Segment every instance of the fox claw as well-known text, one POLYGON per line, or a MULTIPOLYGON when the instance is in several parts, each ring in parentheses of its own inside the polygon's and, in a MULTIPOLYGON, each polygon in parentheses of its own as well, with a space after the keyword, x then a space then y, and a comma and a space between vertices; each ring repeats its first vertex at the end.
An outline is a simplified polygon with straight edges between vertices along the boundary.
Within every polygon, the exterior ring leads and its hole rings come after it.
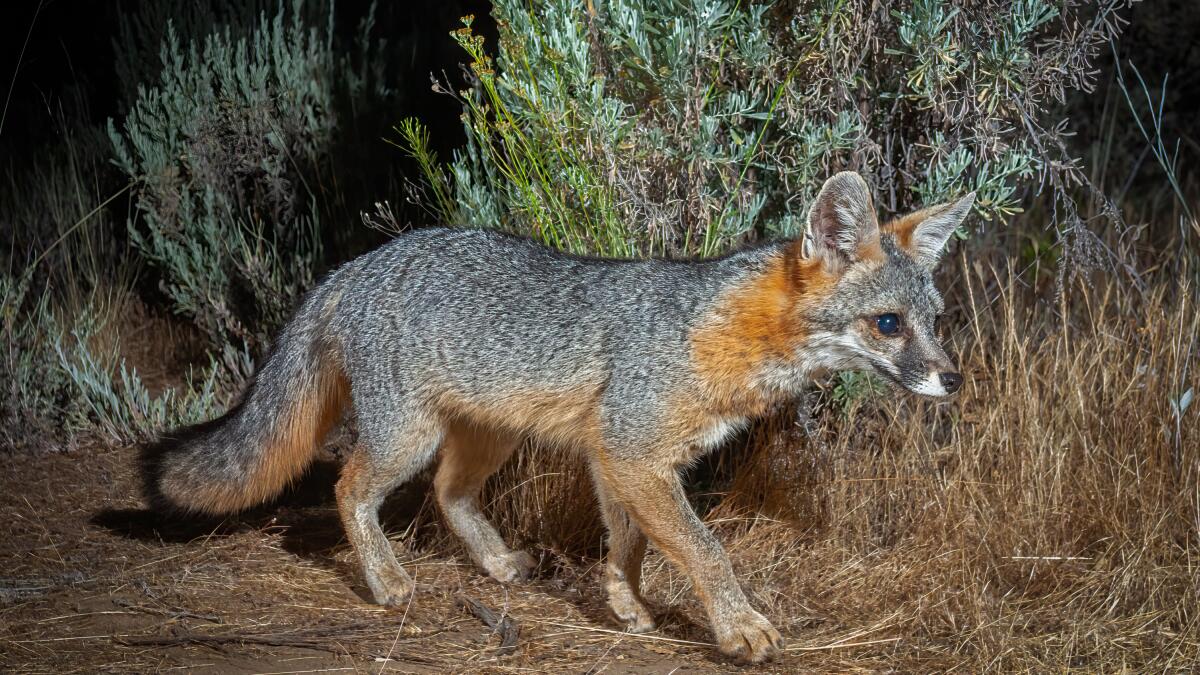
POLYGON ((501 583, 511 583, 529 579, 532 571, 537 565, 537 560, 526 551, 516 551, 497 556, 491 556, 483 561, 483 566, 490 576, 501 583))
POLYGON ((611 611, 618 621, 624 624, 625 631, 631 633, 647 633, 655 630, 656 624, 652 614, 625 581, 608 584, 608 604, 611 611))
POLYGON ((649 611, 639 603, 619 607, 610 599, 610 608, 619 621, 623 622, 625 632, 636 634, 647 633, 654 631, 656 627, 655 620, 649 611))
POLYGON ((375 571, 368 570, 366 574, 366 581, 376 603, 385 606, 399 606, 407 603, 414 589, 415 585, 411 577, 400 568, 392 569, 386 569, 375 571))
POLYGON ((751 663, 760 663, 773 659, 783 647, 784 641, 780 634, 765 617, 753 609, 735 614, 720 628, 714 627, 720 651, 740 661, 751 663))

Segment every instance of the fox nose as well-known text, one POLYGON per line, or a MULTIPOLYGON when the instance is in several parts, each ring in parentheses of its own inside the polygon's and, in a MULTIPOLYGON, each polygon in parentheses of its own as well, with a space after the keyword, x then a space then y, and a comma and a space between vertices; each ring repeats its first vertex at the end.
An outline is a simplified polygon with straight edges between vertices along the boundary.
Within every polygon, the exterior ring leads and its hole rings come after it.
POLYGON ((960 373, 952 372, 944 372, 939 375, 940 382, 947 393, 951 394, 956 392, 961 386, 963 379, 960 373))

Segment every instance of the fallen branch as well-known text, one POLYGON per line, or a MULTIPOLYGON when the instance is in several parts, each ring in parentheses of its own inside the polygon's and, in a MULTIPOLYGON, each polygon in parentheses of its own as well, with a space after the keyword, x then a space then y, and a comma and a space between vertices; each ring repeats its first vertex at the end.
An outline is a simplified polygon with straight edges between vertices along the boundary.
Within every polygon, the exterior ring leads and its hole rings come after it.
POLYGON ((504 615, 499 616, 492 610, 480 602, 463 594, 458 594, 455 599, 459 605, 467 609, 489 627, 501 635, 501 644, 497 650, 498 654, 503 655, 515 652, 519 637, 519 626, 510 616, 504 615))
POLYGON ((783 651, 821 651, 848 648, 853 648, 881 644, 897 642, 903 638, 897 637, 867 641, 859 642, 845 642, 839 641, 825 645, 785 647, 783 651))
MULTIPOLYGON (((548 620, 528 619, 535 623, 587 632, 609 634, 637 640, 660 642, 683 645, 716 648, 719 646, 714 643, 671 638, 655 635, 631 633, 624 631, 548 620)), ((898 637, 859 642, 845 641, 863 634, 859 633, 848 636, 832 643, 822 645, 785 647, 783 651, 821 651, 848 648, 861 647, 900 641, 902 638, 898 637)))
MULTIPOLYGON (((378 628, 377 624, 370 622, 359 622, 340 626, 324 626, 295 631, 290 633, 236 633, 217 635, 185 631, 174 635, 152 636, 111 636, 112 641, 124 646, 164 646, 199 645, 215 647, 231 644, 287 647, 312 649, 339 655, 351 655, 342 643, 349 633, 378 628)), ((402 654, 404 660, 420 663, 436 663, 411 654, 402 654)), ((404 639, 428 638, 444 631, 437 630, 404 639)))

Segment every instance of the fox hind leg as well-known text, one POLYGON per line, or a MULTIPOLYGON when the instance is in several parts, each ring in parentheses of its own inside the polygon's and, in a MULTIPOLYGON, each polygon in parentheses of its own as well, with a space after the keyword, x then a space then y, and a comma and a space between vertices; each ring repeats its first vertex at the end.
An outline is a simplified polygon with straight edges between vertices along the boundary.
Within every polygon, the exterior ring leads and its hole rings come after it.
POLYGON ((624 623, 626 631, 633 633, 645 633, 655 630, 655 622, 652 614, 646 607, 640 591, 640 581, 642 566, 647 544, 647 538, 625 509, 615 499, 600 476, 593 476, 603 518, 608 530, 608 549, 605 562, 604 583, 610 609, 619 621, 624 623))
POLYGON ((435 493, 448 524, 463 542, 471 558, 494 579, 505 583, 528 578, 537 561, 526 552, 511 550, 481 511, 478 502, 479 494, 485 482, 519 446, 521 439, 465 423, 450 425, 442 447, 440 463, 434 480, 435 493))
POLYGON ((366 582, 377 604, 394 606, 406 603, 414 588, 414 582, 398 562, 380 525, 377 511, 392 490, 418 472, 431 461, 443 436, 443 430, 435 423, 414 418, 402 425, 400 433, 379 434, 370 429, 363 429, 357 446, 342 469, 336 488, 338 511, 349 540, 360 560, 366 582))

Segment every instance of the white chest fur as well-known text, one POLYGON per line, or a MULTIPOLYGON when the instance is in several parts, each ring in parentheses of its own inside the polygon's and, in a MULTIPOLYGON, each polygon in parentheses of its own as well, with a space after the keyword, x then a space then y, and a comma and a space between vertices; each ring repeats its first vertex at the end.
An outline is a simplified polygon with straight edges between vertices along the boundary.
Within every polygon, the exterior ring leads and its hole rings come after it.
POLYGON ((710 450, 719 446, 732 435, 745 428, 748 422, 746 417, 731 417, 729 418, 714 418, 698 432, 695 438, 695 445, 704 450, 710 450))

